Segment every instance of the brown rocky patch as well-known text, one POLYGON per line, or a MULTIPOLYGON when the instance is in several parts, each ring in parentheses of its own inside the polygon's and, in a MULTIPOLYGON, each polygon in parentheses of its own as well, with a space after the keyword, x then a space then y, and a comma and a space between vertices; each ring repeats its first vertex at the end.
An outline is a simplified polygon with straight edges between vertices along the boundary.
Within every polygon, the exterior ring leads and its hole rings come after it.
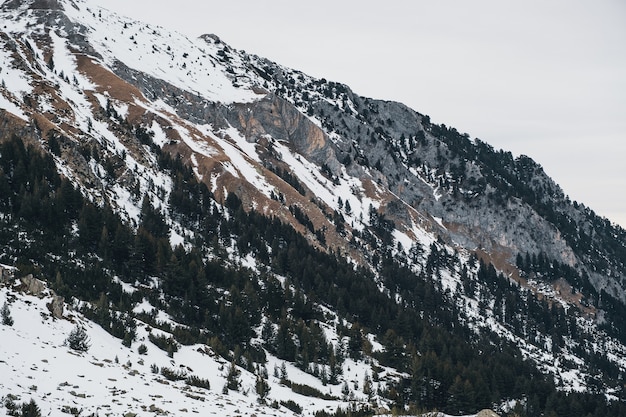
POLYGON ((101 93, 107 92, 111 97, 131 105, 135 99, 144 100, 143 95, 139 89, 123 80, 107 69, 102 66, 92 57, 78 53, 76 55, 78 70, 95 84, 100 87, 95 90, 101 93))

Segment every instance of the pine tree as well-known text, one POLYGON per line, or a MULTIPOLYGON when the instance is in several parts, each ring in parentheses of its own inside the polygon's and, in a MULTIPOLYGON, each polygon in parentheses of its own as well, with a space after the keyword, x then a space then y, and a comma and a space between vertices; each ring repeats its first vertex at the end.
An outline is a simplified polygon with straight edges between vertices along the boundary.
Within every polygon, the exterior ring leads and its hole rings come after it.
POLYGON ((368 373, 366 373, 363 382, 363 393, 367 395, 369 400, 371 398, 373 394, 373 388, 372 381, 368 373))
POLYGON ((41 417, 41 412, 39 407, 33 399, 31 399, 30 402, 26 403, 26 402, 22 404, 21 409, 21 416, 24 417, 41 417))
POLYGON ((265 400, 270 390, 270 387, 266 380, 260 375, 257 375, 256 383, 255 387, 258 398, 259 403, 265 403, 265 400))
POLYGON ((2 319, 2 324, 4 325, 11 326, 15 323, 11 315, 9 308, 8 302, 5 301, 4 305, 0 311, 0 315, 2 319))
POLYGON ((240 373, 234 361, 230 365, 227 377, 227 381, 226 386, 228 390, 238 391, 241 384, 239 379, 240 373))
POLYGON ((71 350, 72 349, 80 352, 84 352, 88 351, 90 347, 89 338, 84 328, 77 324, 76 326, 70 333, 68 337, 65 341, 65 345, 69 346, 71 350))

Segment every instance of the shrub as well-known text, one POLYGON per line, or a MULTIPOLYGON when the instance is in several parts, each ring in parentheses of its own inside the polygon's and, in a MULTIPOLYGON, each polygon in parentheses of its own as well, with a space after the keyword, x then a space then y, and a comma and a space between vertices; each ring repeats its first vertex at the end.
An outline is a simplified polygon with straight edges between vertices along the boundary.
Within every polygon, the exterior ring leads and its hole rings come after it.
POLYGON ((186 383, 189 385, 209 390, 210 388, 210 381, 206 379, 200 378, 194 375, 190 375, 190 376, 186 378, 186 383))
POLYGON ((280 401, 280 404, 284 406, 297 414, 301 414, 302 412, 302 407, 292 400, 288 400, 286 401, 280 401))
POLYGON ((161 369, 161 375, 165 377, 167 379, 171 381, 187 380, 187 376, 186 372, 173 370, 171 368, 163 367, 161 369))
POLYGON ((149 340, 155 345, 161 349, 167 352, 170 357, 172 357, 174 352, 178 351, 178 344, 171 336, 169 337, 163 336, 165 335, 156 336, 149 332, 148 336, 149 340))
POLYGON ((291 382, 290 386, 293 392, 299 394, 310 397, 314 397, 326 400, 337 400, 338 398, 332 395, 326 394, 322 392, 315 388, 305 384, 300 384, 291 382))
POLYGON ((141 355, 145 355, 147 353, 147 349, 148 350, 146 345, 142 343, 138 348, 138 353, 141 355))

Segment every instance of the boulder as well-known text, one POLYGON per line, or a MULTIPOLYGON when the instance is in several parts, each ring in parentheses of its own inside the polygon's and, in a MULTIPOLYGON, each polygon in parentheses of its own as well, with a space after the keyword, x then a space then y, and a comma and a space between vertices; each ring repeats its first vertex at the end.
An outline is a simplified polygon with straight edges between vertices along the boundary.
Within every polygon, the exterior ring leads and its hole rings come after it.
POLYGON ((36 296, 40 296, 46 287, 43 281, 34 278, 32 274, 28 274, 27 276, 21 278, 20 280, 26 291, 36 296))
POLYGON ((4 265, 0 265, 0 284, 5 284, 12 280, 14 276, 14 268, 4 265))
POLYGON ((47 306, 53 317, 60 320, 63 316, 64 310, 64 298, 57 295, 53 292, 52 296, 52 300, 47 306))
POLYGON ((488 409, 484 409, 478 413, 476 417, 500 417, 498 414, 493 411, 488 409))

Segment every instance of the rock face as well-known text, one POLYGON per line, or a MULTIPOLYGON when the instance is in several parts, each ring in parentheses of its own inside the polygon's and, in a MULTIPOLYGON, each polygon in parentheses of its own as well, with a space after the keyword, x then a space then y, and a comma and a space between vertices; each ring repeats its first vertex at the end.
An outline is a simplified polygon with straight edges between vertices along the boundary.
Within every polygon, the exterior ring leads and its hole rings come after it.
MULTIPOLYGON (((23 290, 30 294, 41 298, 48 289, 46 284, 42 281, 36 278, 31 274, 28 275, 20 279, 23 290)), ((46 305, 54 318, 59 319, 63 318, 64 310, 64 298, 56 294, 53 290, 49 290, 52 300, 46 305)))
POLYGON ((28 8, 35 10, 64 10, 63 5, 57 0, 32 0, 28 1, 18 0, 11 0, 6 2, 4 7, 11 9, 17 9, 25 4, 28 4, 28 8))
POLYGON ((46 286, 44 282, 35 278, 32 274, 28 274, 28 275, 20 279, 21 282, 26 292, 36 296, 41 296, 43 292, 46 288, 46 286))
POLYGON ((249 105, 238 106, 228 116, 229 122, 238 128, 250 142, 256 142, 261 136, 268 135, 279 141, 287 142, 298 152, 314 162, 321 164, 326 163, 334 157, 335 153, 325 132, 309 120, 294 106, 285 100, 273 94, 269 94, 263 99, 249 105))
POLYGON ((12 272, 11 270, 0 265, 0 284, 4 284, 8 282, 13 276, 12 272))

